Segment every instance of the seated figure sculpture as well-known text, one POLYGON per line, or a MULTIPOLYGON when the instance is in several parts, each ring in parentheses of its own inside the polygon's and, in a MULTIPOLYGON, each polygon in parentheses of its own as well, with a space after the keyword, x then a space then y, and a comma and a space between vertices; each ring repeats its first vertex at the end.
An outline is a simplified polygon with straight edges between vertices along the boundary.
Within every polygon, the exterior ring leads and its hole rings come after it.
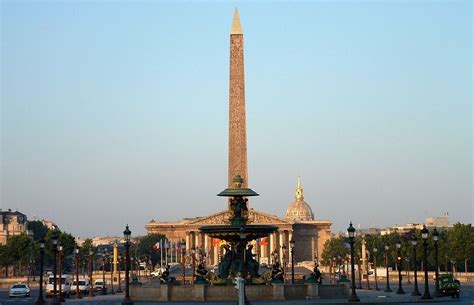
POLYGON ((278 259, 275 259, 274 263, 272 266, 272 282, 275 283, 284 283, 284 271, 280 264, 279 260, 278 259))
POLYGON ((248 245, 246 252, 246 263, 247 271, 251 278, 255 278, 259 277, 258 271, 259 269, 259 264, 254 258, 256 255, 252 253, 253 245, 248 245))
POLYGON ((207 274, 208 272, 204 266, 203 262, 200 262, 195 272, 195 283, 198 284, 205 284, 209 282, 206 279, 207 274))
POLYGON ((310 276, 306 281, 306 282, 311 283, 316 283, 321 284, 322 282, 322 278, 321 273, 318 267, 320 266, 315 262, 315 266, 314 267, 313 272, 311 272, 310 276))
POLYGON ((221 260, 221 261, 218 268, 219 273, 218 277, 223 279, 228 277, 232 264, 234 260, 234 252, 232 251, 231 250, 229 245, 223 245, 224 250, 225 248, 225 253, 221 260))

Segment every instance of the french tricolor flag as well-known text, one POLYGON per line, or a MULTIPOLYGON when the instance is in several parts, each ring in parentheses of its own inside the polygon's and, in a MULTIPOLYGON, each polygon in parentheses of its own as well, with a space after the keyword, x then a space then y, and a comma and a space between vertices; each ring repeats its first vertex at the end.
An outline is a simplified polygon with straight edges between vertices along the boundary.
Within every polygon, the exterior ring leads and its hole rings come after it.
POLYGON ((160 247, 160 242, 158 242, 154 244, 153 249, 156 253, 160 247))

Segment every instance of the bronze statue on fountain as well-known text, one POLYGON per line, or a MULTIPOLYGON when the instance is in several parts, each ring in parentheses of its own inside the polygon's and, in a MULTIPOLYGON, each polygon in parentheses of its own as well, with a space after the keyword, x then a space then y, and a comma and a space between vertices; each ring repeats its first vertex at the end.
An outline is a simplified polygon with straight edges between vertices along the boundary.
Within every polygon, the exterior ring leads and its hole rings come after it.
POLYGON ((248 201, 247 197, 256 196, 260 195, 248 188, 242 188, 243 180, 240 176, 236 176, 233 180, 233 186, 219 193, 218 196, 229 197, 228 205, 229 225, 224 225, 204 226, 199 228, 201 232, 208 234, 211 237, 220 239, 228 242, 224 246, 225 252, 218 267, 218 279, 214 279, 214 283, 229 283, 228 278, 234 278, 240 275, 249 283, 256 283, 263 282, 262 276, 259 275, 259 264, 255 259, 252 253, 252 244, 247 247, 247 243, 258 238, 266 237, 277 230, 277 227, 270 225, 251 225, 247 223, 249 218, 248 201))

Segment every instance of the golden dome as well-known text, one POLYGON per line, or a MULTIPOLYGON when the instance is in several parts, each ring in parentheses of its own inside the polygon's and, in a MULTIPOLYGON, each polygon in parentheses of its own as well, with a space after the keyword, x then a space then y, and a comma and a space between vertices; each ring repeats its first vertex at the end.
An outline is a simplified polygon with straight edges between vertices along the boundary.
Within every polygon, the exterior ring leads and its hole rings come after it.
POLYGON ((295 194, 295 201, 291 203, 286 212, 286 219, 290 221, 309 221, 314 220, 314 215, 311 208, 308 203, 304 201, 303 190, 301 186, 301 180, 298 176, 298 182, 295 194))

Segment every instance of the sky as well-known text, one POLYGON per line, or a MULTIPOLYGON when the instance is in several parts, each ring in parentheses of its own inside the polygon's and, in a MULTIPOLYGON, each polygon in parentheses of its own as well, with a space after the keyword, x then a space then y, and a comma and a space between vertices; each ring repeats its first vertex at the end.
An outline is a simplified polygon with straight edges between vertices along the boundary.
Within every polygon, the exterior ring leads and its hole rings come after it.
POLYGON ((173 221, 188 217, 203 216, 226 209, 226 200, 215 195, 227 187, 229 36, 234 7, 238 7, 244 35, 249 184, 261 196, 250 200, 250 207, 282 217, 293 199, 298 176, 302 177, 305 199, 311 206, 317 219, 331 219, 333 232, 345 230, 350 221, 363 227, 423 222, 426 216, 440 216, 449 211, 450 222, 473 223, 472 179, 472 9, 470 1, 307 1, 303 2, 139 1, 23 1, 3 0, 1 4, 1 126, 0 208, 22 211, 27 217, 52 220, 64 230, 82 238, 100 235, 120 235, 127 223, 135 235, 145 234, 144 226, 149 220, 173 221))

